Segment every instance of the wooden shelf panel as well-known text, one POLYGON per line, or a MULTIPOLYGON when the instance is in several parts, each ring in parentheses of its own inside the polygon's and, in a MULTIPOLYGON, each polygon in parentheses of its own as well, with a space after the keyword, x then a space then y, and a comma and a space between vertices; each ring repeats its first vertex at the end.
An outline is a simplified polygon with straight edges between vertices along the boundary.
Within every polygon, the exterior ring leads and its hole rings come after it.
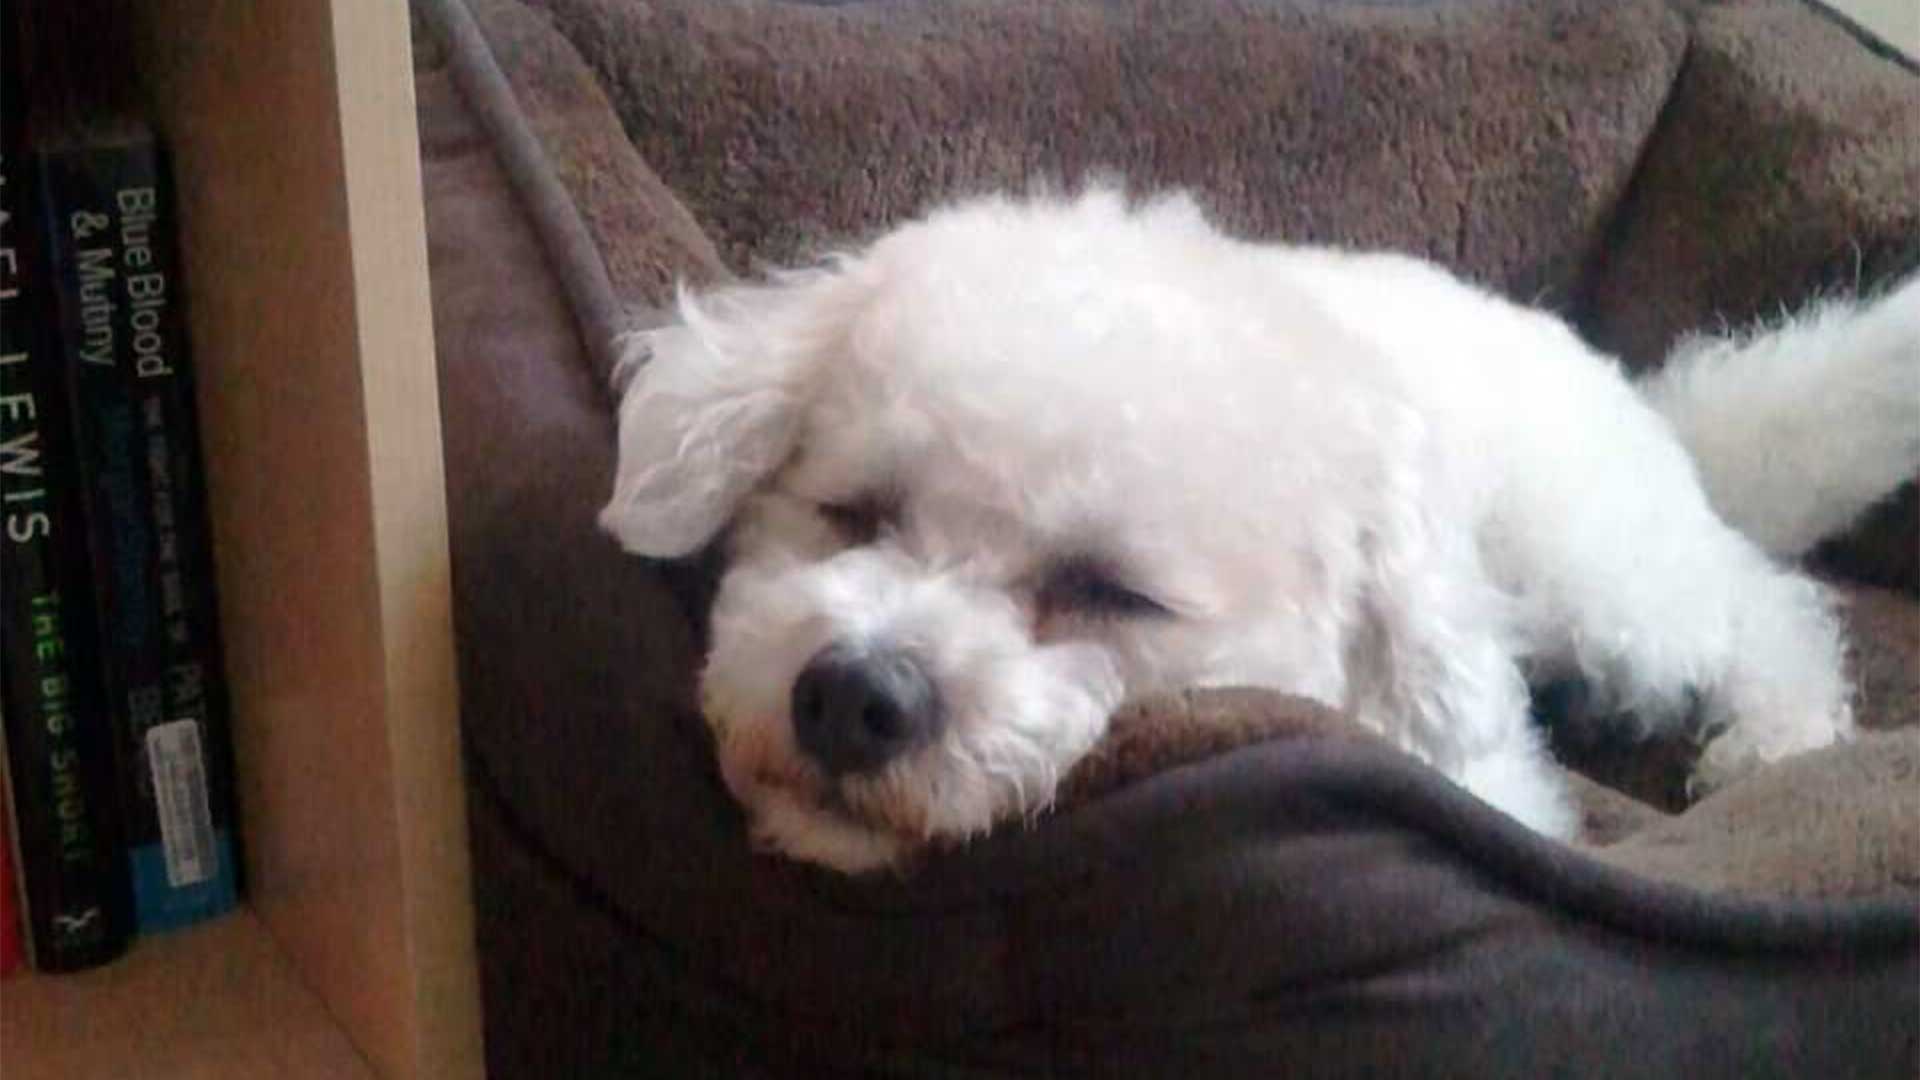
POLYGON ((395 0, 136 0, 115 6, 133 28, 134 63, 172 156, 225 645, 249 908, 209 927, 140 942, 129 957, 97 972, 0 985, 0 1078, 93 1077, 367 1078, 457 1080, 483 1073, 461 773, 441 445, 407 8, 395 0))
POLYGON ((375 1075, 315 995, 308 990, 252 912, 245 910, 201 927, 140 941, 121 961, 86 973, 53 977, 29 975, 0 983, 0 1073, 8 1080, 176 1080, 262 1080, 372 1080, 375 1075))
POLYGON ((382 1077, 451 1080, 482 1075, 476 963, 473 951, 437 390, 406 5, 392 0, 258 0, 244 4, 132 0, 134 63, 172 156, 226 654, 249 909, 230 923, 140 944, 129 959, 87 976, 6 984, 0 1077, 382 1077))

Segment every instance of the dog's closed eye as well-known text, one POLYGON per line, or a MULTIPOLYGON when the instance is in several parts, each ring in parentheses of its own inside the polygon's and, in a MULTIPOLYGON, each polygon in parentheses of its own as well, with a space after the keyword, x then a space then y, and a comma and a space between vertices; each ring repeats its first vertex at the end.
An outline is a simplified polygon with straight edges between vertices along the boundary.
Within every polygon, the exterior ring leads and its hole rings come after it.
POLYGON ((1142 592, 1125 584, 1110 570, 1094 559, 1072 558, 1054 564, 1045 572, 1035 592, 1036 604, 1044 614, 1077 616, 1089 618, 1161 618, 1173 616, 1174 612, 1163 604, 1142 592))
POLYGON ((862 493, 849 499, 817 504, 816 510, 836 531, 845 542, 855 546, 861 546, 875 542, 884 530, 897 525, 900 511, 899 502, 880 491, 862 493))

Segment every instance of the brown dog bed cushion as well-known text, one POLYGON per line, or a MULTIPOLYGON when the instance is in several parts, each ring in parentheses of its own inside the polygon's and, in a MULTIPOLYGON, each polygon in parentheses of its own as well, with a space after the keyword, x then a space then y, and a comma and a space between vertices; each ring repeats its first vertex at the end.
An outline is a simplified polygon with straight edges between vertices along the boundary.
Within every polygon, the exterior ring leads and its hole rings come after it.
MULTIPOLYGON (((506 0, 473 3, 524 116, 523 135, 477 121, 442 69, 419 77, 475 839, 490 1058, 503 1076, 565 1061, 577 1075, 714 1067, 752 1073, 891 1071, 1234 1073, 1311 1060, 1320 1072, 1526 1075, 1567 1064, 1674 1076, 1910 1073, 1920 988, 1920 909, 1914 905, 1913 733, 1878 735, 1775 779, 1755 778, 1678 817, 1601 792, 1592 805, 1616 823, 1607 861, 1534 838, 1333 714, 1264 694, 1183 695, 1126 713, 1052 818, 934 858, 908 878, 845 880, 753 854, 718 778, 690 693, 711 566, 660 566, 625 557, 592 527, 611 472, 611 402, 580 330, 605 326, 578 292, 604 287, 625 303, 659 303, 668 283, 872 228, 929 194, 1015 177, 1024 158, 1053 169, 1118 153, 1146 179, 1194 182, 1250 231, 1292 230, 1427 250, 1512 287, 1577 293, 1623 231, 1612 219, 1696 30, 1658 3, 1636 20, 1572 3, 1273 7, 1074 4, 1045 19, 1016 6, 553 3, 546 16, 506 0), (1198 78, 1144 43, 1153 23, 1245 58, 1237 79, 1312 53, 1312 74, 1270 75, 1271 137, 1259 152, 1240 144, 1249 118, 1132 145, 1102 126, 1001 129, 1045 88, 1198 78), (1290 104, 1337 84, 1360 100, 1399 101, 1392 74, 1413 66, 1544 80, 1532 118, 1520 93, 1489 131, 1524 131, 1532 144, 1456 188, 1441 181, 1459 128, 1435 123, 1468 92, 1425 83, 1393 146, 1369 152, 1333 107, 1290 104), (965 112, 932 90, 989 81, 993 108, 957 142, 946 161, 887 126, 834 126, 849 83, 965 112), (1828 861, 1740 826, 1784 805, 1855 849, 1828 861), (1289 197, 1368 160, 1390 212, 1289 197), (537 228, 502 161, 580 216, 573 239, 537 228), (1011 66, 1005 49, 1068 59, 1087 49, 1109 67, 1011 66), (1580 164, 1575 190, 1537 162, 1558 156, 1580 164), (1574 106, 1583 94, 1612 100, 1603 117, 1574 106), (841 163, 797 168, 827 146, 841 163), (1302 146, 1284 170, 1261 158, 1302 146)), ((1142 124, 1174 124, 1137 88, 1086 115, 1132 103, 1142 124)), ((1804 10, 1796 34, 1839 32, 1804 10)))

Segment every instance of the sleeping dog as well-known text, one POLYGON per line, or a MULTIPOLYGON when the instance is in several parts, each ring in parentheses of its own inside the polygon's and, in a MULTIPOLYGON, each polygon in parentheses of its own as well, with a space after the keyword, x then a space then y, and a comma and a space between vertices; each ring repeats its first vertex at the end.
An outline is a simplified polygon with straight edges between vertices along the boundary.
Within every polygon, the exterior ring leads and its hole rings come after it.
POLYGON ((1920 280, 1866 303, 1831 303, 1751 335, 1684 341, 1657 376, 1635 385, 1552 314, 1514 304, 1412 257, 1246 242, 1221 233, 1185 195, 1137 201, 1096 189, 1073 198, 985 198, 941 208, 825 265, 680 300, 676 322, 632 336, 622 365, 617 482, 601 523, 634 554, 678 558, 732 529, 700 691, 724 777, 766 847, 844 871, 867 870, 1041 809, 1125 697, 1168 688, 1229 684, 1271 687, 1332 704, 1535 830, 1567 837, 1577 821, 1529 716, 1528 680, 1583 678, 1599 706, 1673 729, 1695 718, 1709 735, 1695 778, 1703 787, 1847 735, 1851 716, 1841 634, 1824 591, 1786 561, 1847 524, 1920 468, 1920 280))

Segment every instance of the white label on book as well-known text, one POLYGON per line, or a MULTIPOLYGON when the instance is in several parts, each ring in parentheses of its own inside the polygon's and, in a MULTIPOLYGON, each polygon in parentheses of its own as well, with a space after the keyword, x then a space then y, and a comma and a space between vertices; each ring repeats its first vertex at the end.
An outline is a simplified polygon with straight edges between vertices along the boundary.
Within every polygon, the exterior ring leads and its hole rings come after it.
POLYGON ((152 727, 146 734, 147 757, 151 768, 167 876, 171 887, 192 886, 213 877, 217 861, 199 726, 195 720, 185 719, 152 727))

